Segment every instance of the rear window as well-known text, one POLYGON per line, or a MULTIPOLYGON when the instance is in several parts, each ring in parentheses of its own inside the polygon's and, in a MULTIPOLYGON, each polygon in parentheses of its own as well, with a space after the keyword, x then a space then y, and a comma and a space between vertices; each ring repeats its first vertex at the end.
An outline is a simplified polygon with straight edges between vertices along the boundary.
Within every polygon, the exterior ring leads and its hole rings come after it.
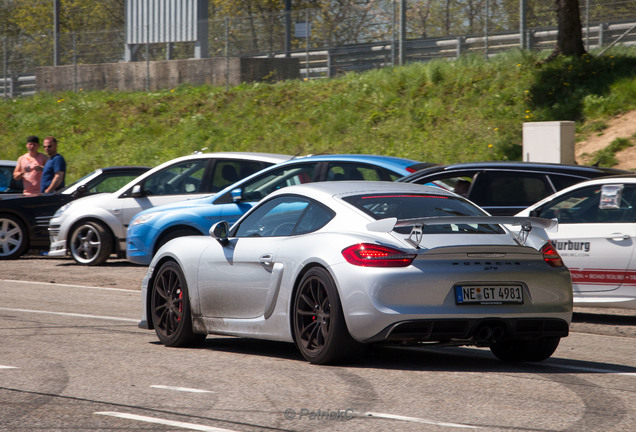
MULTIPOLYGON (((346 197, 344 200, 377 220, 387 218, 395 217, 399 220, 449 216, 483 216, 488 215, 479 208, 462 198, 428 194, 367 194, 346 197)), ((499 225, 485 224, 447 224, 445 225, 426 225, 422 228, 424 233, 459 233, 463 232, 480 233, 504 233, 503 229, 499 225)), ((397 227, 395 231, 403 233, 410 233, 411 227, 397 227)))

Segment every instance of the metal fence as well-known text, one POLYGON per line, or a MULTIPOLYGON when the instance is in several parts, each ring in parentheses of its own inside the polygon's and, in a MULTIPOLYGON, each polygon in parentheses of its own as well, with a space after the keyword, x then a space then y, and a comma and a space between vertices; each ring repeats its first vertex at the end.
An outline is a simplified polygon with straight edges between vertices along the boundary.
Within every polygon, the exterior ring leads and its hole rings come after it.
MULTIPOLYGON (((301 65, 301 76, 307 78, 330 77, 347 72, 439 58, 455 58, 466 53, 482 54, 486 57, 511 48, 535 50, 552 49, 556 43, 556 17, 553 0, 376 0, 338 7, 336 2, 329 2, 329 8, 285 11, 233 18, 211 15, 207 21, 209 56, 276 57, 299 57, 301 65)), ((19 85, 21 79, 34 75, 37 66, 113 63, 125 61, 126 29, 116 30, 63 33, 56 36, 45 33, 4 39, 0 91, 6 97, 33 91, 19 85), (59 47, 54 59, 54 46, 59 47)), ((636 45, 636 0, 580 0, 584 45, 593 51, 616 44, 636 45)), ((191 42, 168 44, 148 44, 136 54, 138 61, 193 58, 195 44, 191 42)))

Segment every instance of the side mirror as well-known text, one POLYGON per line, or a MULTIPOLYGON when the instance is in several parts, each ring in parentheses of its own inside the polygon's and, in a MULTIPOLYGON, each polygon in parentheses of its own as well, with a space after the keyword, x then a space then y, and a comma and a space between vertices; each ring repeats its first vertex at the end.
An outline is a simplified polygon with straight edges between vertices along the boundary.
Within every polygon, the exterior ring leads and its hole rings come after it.
POLYGON ((85 195, 87 191, 86 185, 81 185, 73 192, 72 197, 74 198, 78 198, 85 195))
POLYGON ((242 200, 242 189, 240 188, 236 188, 238 189, 234 189, 229 193, 231 194, 232 202, 238 202, 242 200))
POLYGON ((143 197, 144 195, 144 193, 141 185, 139 184, 137 184, 133 186, 131 193, 132 196, 136 198, 143 197))
POLYGON ((537 209, 532 210, 529 215, 531 217, 540 217, 541 208, 537 208, 537 209))
POLYGON ((216 223, 211 227, 209 231, 209 235, 223 245, 228 244, 229 224, 227 221, 221 221, 216 223))

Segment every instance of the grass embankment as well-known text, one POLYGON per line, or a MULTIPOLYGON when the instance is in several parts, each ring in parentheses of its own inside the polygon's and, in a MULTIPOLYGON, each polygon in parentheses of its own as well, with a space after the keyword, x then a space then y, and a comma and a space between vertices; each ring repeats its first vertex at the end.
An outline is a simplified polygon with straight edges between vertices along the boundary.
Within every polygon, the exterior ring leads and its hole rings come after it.
POLYGON ((541 54, 514 51, 489 59, 468 56, 458 61, 435 61, 347 75, 336 79, 247 84, 226 91, 222 87, 186 86, 154 92, 71 92, 0 101, 0 159, 15 159, 25 151, 25 140, 28 135, 55 135, 60 141, 59 151, 67 158, 69 181, 74 180, 98 167, 125 164, 156 165, 167 160, 205 148, 209 151, 254 151, 296 154, 339 153, 370 153, 392 155, 439 163, 484 160, 517 160, 521 158, 522 124, 528 121, 576 120, 578 137, 601 131, 606 120, 615 115, 636 108, 636 49, 631 49, 600 57, 586 56, 580 59, 563 59, 540 66, 541 54))

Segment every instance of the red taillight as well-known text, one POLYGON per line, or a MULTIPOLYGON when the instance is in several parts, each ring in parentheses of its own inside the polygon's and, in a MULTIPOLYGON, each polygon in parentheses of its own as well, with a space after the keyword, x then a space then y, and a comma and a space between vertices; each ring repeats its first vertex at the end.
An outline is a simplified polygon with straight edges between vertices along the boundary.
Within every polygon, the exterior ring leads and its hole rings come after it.
POLYGON ((564 265, 562 259, 555 248, 554 248, 552 244, 548 242, 542 247, 540 251, 543 255, 544 261, 553 267, 563 267, 564 265))
POLYGON ((410 265, 415 258, 417 254, 411 254, 392 248, 375 244, 361 243, 343 249, 342 254, 348 263, 353 265, 371 267, 405 267, 410 265))

